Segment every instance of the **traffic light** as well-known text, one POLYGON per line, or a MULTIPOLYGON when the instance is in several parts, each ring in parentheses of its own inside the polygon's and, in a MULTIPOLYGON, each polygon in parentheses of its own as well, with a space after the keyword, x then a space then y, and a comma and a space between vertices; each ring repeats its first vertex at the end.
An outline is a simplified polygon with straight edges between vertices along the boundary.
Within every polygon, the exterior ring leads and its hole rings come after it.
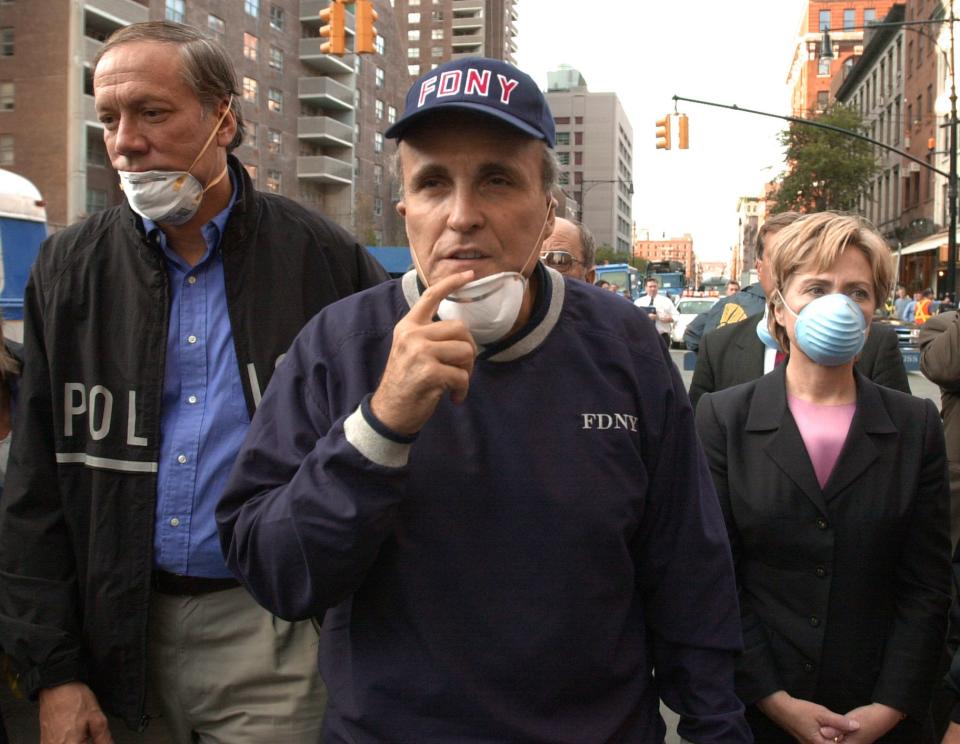
POLYGON ((657 149, 671 149, 670 115, 668 115, 656 121, 656 135, 657 139, 656 146, 657 149))
POLYGON ((321 45, 320 49, 322 53, 342 56, 345 51, 345 7, 337 0, 333 0, 327 8, 321 10, 319 14, 322 24, 319 35, 330 40, 321 45))
POLYGON ((355 52, 359 54, 370 54, 375 52, 375 44, 377 31, 373 24, 378 19, 378 14, 373 8, 372 0, 356 0, 356 23, 355 52))
POLYGON ((686 114, 680 114, 678 118, 678 129, 679 149, 689 149, 689 143, 688 118, 686 114))

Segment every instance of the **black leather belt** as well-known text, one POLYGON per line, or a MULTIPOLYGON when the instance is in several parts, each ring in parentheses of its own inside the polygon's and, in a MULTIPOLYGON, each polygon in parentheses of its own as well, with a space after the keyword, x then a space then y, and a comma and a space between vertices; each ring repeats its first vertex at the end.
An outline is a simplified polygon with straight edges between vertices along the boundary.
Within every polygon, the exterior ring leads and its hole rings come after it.
POLYGON ((155 570, 152 575, 152 588, 159 593, 170 595, 200 595, 235 588, 240 586, 239 582, 232 578, 210 578, 179 575, 159 570, 155 570))

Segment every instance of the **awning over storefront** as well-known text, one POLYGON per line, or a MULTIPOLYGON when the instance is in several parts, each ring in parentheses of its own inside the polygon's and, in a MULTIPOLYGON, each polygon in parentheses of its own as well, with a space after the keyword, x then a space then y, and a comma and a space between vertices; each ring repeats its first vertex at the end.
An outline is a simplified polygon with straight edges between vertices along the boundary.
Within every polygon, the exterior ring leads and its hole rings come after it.
POLYGON ((902 255, 908 255, 937 249, 948 242, 948 231, 942 231, 904 247, 895 253, 902 255))

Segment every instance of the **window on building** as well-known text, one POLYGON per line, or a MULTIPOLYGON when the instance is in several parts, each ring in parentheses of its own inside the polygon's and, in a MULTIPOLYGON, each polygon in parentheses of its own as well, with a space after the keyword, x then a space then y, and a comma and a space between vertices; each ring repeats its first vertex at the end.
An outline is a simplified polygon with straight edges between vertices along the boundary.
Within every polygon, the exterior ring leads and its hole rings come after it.
POLYGON ((570 123, 570 117, 554 117, 555 124, 560 125, 566 125, 570 123))
POLYGON ((855 9, 844 9, 843 14, 843 30, 851 30, 856 27, 855 16, 855 9))
POLYGON ((560 145, 570 145, 570 132, 557 132, 555 139, 555 144, 559 146, 560 145))
POLYGON ((377 120, 379 121, 383 119, 384 111, 384 102, 379 99, 375 99, 375 115, 377 120))
POLYGON ((9 111, 15 109, 15 85, 13 81, 4 81, 0 83, 0 110, 9 111))
POLYGON ((818 76, 830 76, 831 63, 832 59, 827 59, 821 58, 818 63, 818 76))
POLYGON ((444 30, 441 28, 436 28, 431 30, 431 38, 435 40, 442 39, 444 38, 444 30))
POLYGON ((420 29, 409 29, 407 33, 408 35, 408 41, 420 41, 420 29))
POLYGON ((244 0, 244 9, 247 14, 254 17, 259 17, 260 0, 244 0))
POLYGON ((383 203, 381 197, 375 197, 373 205, 373 212, 374 216, 378 217, 382 216, 383 208, 383 203))
POLYGON ((560 164, 565 166, 570 164, 570 152, 558 152, 557 157, 560 164))
POLYGON ((580 185, 583 181, 583 173, 580 171, 576 171, 574 174, 574 181, 575 185, 580 185))
POLYGON ((439 58, 443 56, 443 47, 437 46, 431 47, 431 56, 434 58, 439 58))
POLYGON ((210 13, 208 16, 208 30, 211 36, 219 40, 225 33, 225 22, 219 17, 210 13))
POLYGON ((420 23, 420 12, 413 12, 408 14, 407 20, 409 24, 420 23))
POLYGON ((277 88, 271 87, 268 91, 268 109, 273 112, 278 113, 282 113, 283 98, 283 94, 281 90, 277 88))
POLYGON ((14 163, 14 135, 10 134, 0 134, 0 165, 9 165, 14 163))
POLYGON ((245 144, 256 150, 258 146, 258 139, 257 132, 258 126, 256 122, 248 122, 246 129, 245 144))
POLYGON ((579 131, 574 133, 574 145, 583 145, 583 132, 579 131))
POLYGON ((387 108, 387 118, 388 124, 392 124, 396 122, 397 111, 395 107, 390 104, 387 108))
POLYGON ((280 170, 274 169, 268 169, 266 180, 266 187, 268 191, 278 193, 281 191, 282 183, 282 175, 280 170))
POLYGON ((281 131, 273 129, 268 129, 267 134, 267 151, 274 154, 278 154, 281 152, 282 142, 282 135, 281 131))
POLYGON ((374 43, 375 50, 377 54, 382 55, 385 53, 385 44, 384 37, 381 33, 376 35, 374 43))
POLYGON ((407 52, 408 59, 414 59, 419 57, 419 48, 415 47, 408 47, 407 52))
POLYGON ((99 189, 87 188, 86 193, 86 210, 87 214, 92 214, 106 208, 107 204, 107 195, 105 191, 99 189))
POLYGON ((243 86, 243 99, 255 103, 258 101, 258 82, 256 79, 244 76, 242 84, 243 86))
POLYGON ((278 47, 271 45, 269 55, 269 66, 281 72, 283 71, 284 59, 283 51, 278 47))
POLYGON ((285 18, 284 9, 276 4, 272 4, 270 10, 270 19, 269 23, 271 28, 279 31, 283 31, 285 26, 285 18))
POLYGON ((408 74, 411 76, 416 77, 420 75, 420 70, 421 68, 419 64, 408 64, 408 74))
POLYGON ((876 9, 872 8, 865 8, 863 14, 863 22, 865 26, 870 24, 876 22, 876 9))
POLYGON ((384 88, 384 71, 381 67, 376 67, 375 72, 375 86, 378 88, 384 88))
POLYGON ((179 23, 183 23, 185 18, 185 0, 165 0, 165 19, 171 21, 179 23))
POLYGON ((582 151, 576 151, 574 154, 574 165, 582 165, 582 159, 583 155, 582 151))
POLYGON ((243 37, 243 53, 244 57, 255 62, 257 60, 258 46, 258 38, 250 33, 244 32, 243 37))
POLYGON ((816 105, 818 111, 822 111, 826 110, 828 104, 829 98, 829 91, 823 90, 817 92, 816 105))
POLYGON ((379 132, 375 132, 374 139, 374 153, 381 153, 383 150, 383 143, 384 141, 383 134, 379 132))
POLYGON ((105 146, 102 139, 98 137, 87 142, 87 154, 86 161, 88 166, 107 166, 107 160, 105 146))
POLYGON ((419 6, 420 4, 420 0, 408 0, 408 6, 419 6))
POLYGON ((443 21, 444 17, 444 13, 443 10, 433 10, 431 16, 432 21, 443 21))
POLYGON ((379 164, 374 164, 373 169, 373 180, 375 185, 381 185, 383 181, 383 166, 379 164))
POLYGON ((14 55, 14 29, 11 27, 0 28, 0 56, 10 57, 14 55))
POLYGON ((245 168, 254 185, 258 184, 257 183, 258 169, 256 165, 250 164, 244 164, 244 168, 245 168))
POLYGON ((831 10, 819 10, 819 31, 828 30, 830 29, 831 15, 831 10))
POLYGON ((558 181, 559 185, 564 186, 569 184, 569 174, 565 171, 560 173, 558 177, 558 181))

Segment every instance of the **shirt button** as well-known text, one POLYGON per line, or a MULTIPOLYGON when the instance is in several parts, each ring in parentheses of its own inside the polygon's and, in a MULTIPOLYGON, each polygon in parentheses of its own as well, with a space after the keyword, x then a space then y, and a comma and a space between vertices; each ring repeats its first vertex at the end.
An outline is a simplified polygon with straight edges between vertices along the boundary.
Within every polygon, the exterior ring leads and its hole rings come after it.
POLYGON ((813 672, 815 668, 813 664, 808 662, 803 665, 803 670, 808 673, 812 673, 813 672))
POLYGON ((195 344, 198 340, 196 336, 191 334, 187 338, 188 343, 193 344, 195 344))
POLYGON ((829 526, 827 521, 823 518, 819 518, 816 523, 817 527, 821 530, 826 530, 829 526))
POLYGON ((187 456, 184 454, 180 454, 177 458, 178 463, 183 464, 185 464, 188 460, 187 456))
POLYGON ((190 404, 196 404, 198 400, 197 396, 195 395, 192 395, 188 396, 187 401, 190 404))
POLYGON ((810 617, 809 622, 812 627, 819 627, 819 626, 821 622, 819 618, 815 616, 811 616, 813 617, 810 617))
POLYGON ((196 284, 197 280, 196 276, 192 275, 187 278, 187 283, 191 285, 196 284))
POLYGON ((170 519, 169 524, 173 527, 178 527, 180 523, 179 519, 175 517, 174 517, 170 519))
POLYGON ((826 576, 826 569, 822 566, 817 566, 815 570, 816 576, 822 578, 826 576))

